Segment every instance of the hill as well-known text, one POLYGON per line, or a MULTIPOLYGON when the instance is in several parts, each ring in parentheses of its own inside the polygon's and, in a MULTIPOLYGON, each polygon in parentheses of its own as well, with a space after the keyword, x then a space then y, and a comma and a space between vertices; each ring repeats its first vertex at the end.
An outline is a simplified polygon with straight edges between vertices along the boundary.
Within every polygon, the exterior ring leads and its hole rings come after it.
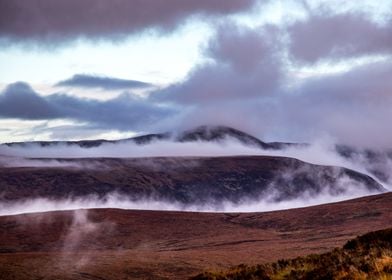
POLYGON ((223 157, 132 158, 128 159, 114 158, 70 159, 58 159, 59 163, 67 164, 74 167, 0 167, 0 183, 2 187, 0 201, 7 202, 37 198, 59 199, 74 198, 79 198, 92 195, 102 198, 106 195, 116 193, 131 200, 146 199, 152 198, 156 200, 174 202, 184 205, 202 205, 208 203, 216 205, 226 202, 238 203, 244 200, 253 200, 268 199, 272 201, 283 201, 299 198, 312 197, 322 194, 339 195, 351 192, 376 193, 386 191, 383 187, 369 176, 347 169, 338 167, 314 165, 291 158, 264 156, 233 156, 223 157))
POLYGON ((13 279, 184 279, 207 270, 213 271, 223 270, 242 263, 254 265, 318 253, 324 253, 343 245, 350 239, 367 232, 392 227, 392 192, 353 200, 304 208, 260 213, 205 213, 150 211, 138 211, 115 209, 100 209, 51 212, 0 217, 0 278, 5 280, 13 279))
POLYGON ((21 147, 31 145, 37 145, 42 147, 46 147, 60 145, 72 146, 73 145, 85 148, 99 147, 104 144, 112 144, 128 142, 142 145, 149 144, 156 141, 169 140, 176 142, 193 142, 197 141, 206 142, 220 142, 226 140, 235 140, 246 145, 250 145, 264 149, 279 149, 291 145, 299 145, 297 144, 276 142, 268 143, 264 142, 257 138, 247 133, 230 127, 222 126, 200 126, 195 128, 175 133, 170 132, 147 134, 125 139, 113 140, 98 139, 94 140, 66 141, 40 141, 18 142, 5 143, 4 145, 11 147, 21 147))
MULTIPOLYGON (((252 135, 231 127, 223 126, 208 126, 204 125, 191 129, 178 132, 170 132, 146 134, 130 138, 115 140, 95 139, 97 140, 63 141, 41 141, 19 142, 5 143, 0 145, 16 148, 36 146, 41 147, 52 147, 75 146, 83 148, 90 148, 99 147, 106 144, 117 144, 132 143, 138 145, 146 145, 161 141, 170 141, 175 143, 194 142, 208 143, 212 142, 216 143, 220 143, 226 140, 233 140, 244 145, 264 150, 277 151, 295 147, 305 149, 311 145, 303 143, 265 142, 252 135)), ((392 167, 392 150, 383 150, 361 149, 345 145, 336 145, 334 148, 336 154, 347 160, 360 165, 376 178, 386 183, 391 183, 390 171, 392 167)))

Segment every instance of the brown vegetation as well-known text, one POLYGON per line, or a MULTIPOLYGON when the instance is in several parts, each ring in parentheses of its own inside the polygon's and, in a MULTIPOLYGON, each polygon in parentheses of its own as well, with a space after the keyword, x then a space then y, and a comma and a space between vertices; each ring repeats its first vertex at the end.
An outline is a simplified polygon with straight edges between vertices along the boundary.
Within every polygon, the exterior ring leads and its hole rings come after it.
POLYGON ((241 265, 233 268, 225 272, 206 272, 190 278, 194 280, 211 280, 260 279, 270 280, 291 279, 307 279, 311 280, 334 279, 356 280, 357 279, 392 279, 392 228, 382 230, 369 233, 349 241, 342 248, 336 249, 330 252, 318 255, 315 254, 288 260, 284 259, 278 261, 270 264, 262 264, 254 266, 241 265))
MULTIPOLYGON (((352 238, 370 231, 392 226, 392 193, 378 195, 337 203, 297 209, 260 213, 198 213, 151 211, 138 211, 114 209, 100 209, 53 212, 0 217, 0 279, 184 279, 207 270, 218 271, 243 263, 254 265, 311 254, 324 253, 343 245, 352 238)), ((390 260, 386 257, 377 259, 377 267, 383 267, 390 260)))

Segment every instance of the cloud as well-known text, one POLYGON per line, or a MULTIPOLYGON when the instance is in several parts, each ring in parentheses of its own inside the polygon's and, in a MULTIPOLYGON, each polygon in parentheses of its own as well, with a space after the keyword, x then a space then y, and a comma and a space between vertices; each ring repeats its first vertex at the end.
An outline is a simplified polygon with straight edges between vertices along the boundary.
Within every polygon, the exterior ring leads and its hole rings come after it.
POLYGON ((220 124, 242 128, 268 141, 310 142, 321 137, 332 137, 339 143, 357 146, 383 149, 391 147, 392 137, 386 121, 392 118, 391 110, 392 102, 390 95, 392 88, 390 76, 392 72, 392 60, 387 55, 381 60, 356 65, 351 64, 348 70, 332 74, 320 73, 314 68, 315 74, 301 79, 292 66, 293 59, 312 63, 323 59, 332 64, 335 59, 342 60, 356 58, 366 55, 386 54, 390 49, 391 27, 373 22, 358 14, 331 14, 324 16, 310 16, 307 20, 288 25, 287 34, 283 28, 265 26, 251 29, 243 26, 223 25, 207 45, 205 51, 210 61, 195 68, 185 80, 153 94, 153 98, 161 102, 166 102, 183 107, 182 114, 171 120, 171 125, 183 128, 203 124, 220 124), (340 34, 340 29, 347 31, 347 35, 340 34), (334 26, 337 21, 342 27, 334 26))
POLYGON ((10 85, 4 90, 0 96, 0 116, 8 118, 16 118, 36 120, 39 119, 49 119, 56 118, 60 117, 60 113, 46 100, 36 94, 28 84, 24 83, 15 83, 10 85))
MULTIPOLYGON (((125 93, 115 98, 105 101, 78 98, 63 94, 54 94, 42 97, 25 88, 17 94, 9 94, 21 85, 6 89, 0 97, 0 114, 4 117, 18 117, 24 119, 39 119, 70 118, 81 123, 88 122, 91 129, 137 129, 165 131, 180 128, 189 128, 204 124, 218 124, 237 127, 269 141, 310 142, 317 138, 327 136, 340 143, 371 148, 390 148, 392 137, 387 120, 392 118, 391 110, 392 102, 390 95, 392 88, 390 77, 392 73, 391 49, 392 43, 390 17, 381 22, 363 12, 345 11, 341 13, 323 9, 317 10, 308 7, 307 16, 299 21, 290 20, 280 26, 265 25, 252 28, 230 22, 220 23, 216 28, 216 33, 204 46, 205 63, 196 65, 185 79, 162 89, 157 90, 144 100, 125 93), (333 66, 336 61, 348 64, 346 70, 331 74, 323 73, 312 67, 314 63, 324 62, 333 66), (352 62, 364 56, 383 56, 380 60, 360 65, 352 62), (305 77, 300 76, 301 69, 296 67, 303 62, 308 65, 310 74, 305 77), (25 100, 30 100, 31 108, 27 109, 25 100)), ((104 83, 110 87, 121 84, 117 79, 76 75, 72 78, 61 82, 75 85, 74 81, 83 80, 82 85, 99 86, 104 83)), ((212 2, 202 2, 191 5, 213 6, 212 2)), ((230 1, 230 5, 244 5, 245 2, 230 1)))
POLYGON ((276 28, 269 26, 256 30, 241 27, 232 23, 222 25, 218 29, 216 35, 208 44, 205 50, 206 55, 213 61, 196 67, 189 75, 185 81, 173 85, 155 94, 156 99, 185 104, 208 104, 236 99, 242 100, 257 97, 263 95, 269 95, 273 93, 279 85, 281 74, 281 67, 279 51, 276 47, 279 41, 279 33, 276 28))
POLYGON ((291 134, 307 138, 319 137, 323 135, 331 135, 337 142, 362 147, 368 147, 384 149, 391 148, 392 137, 387 120, 392 118, 392 113, 390 109, 392 105, 392 99, 390 95, 392 88, 392 82, 389 78, 392 74, 392 60, 386 60, 356 67, 347 72, 307 79, 307 80, 290 93, 281 94, 277 103, 281 110, 277 113, 278 117, 274 120, 274 124, 284 129, 287 136, 291 134))
POLYGON ((383 55, 392 53, 392 20, 390 19, 386 22, 377 22, 373 21, 363 14, 355 13, 334 14, 328 13, 313 13, 306 19, 302 21, 298 21, 288 27, 288 32, 290 39, 289 51, 293 59, 307 63, 314 63, 324 59, 344 59, 369 55, 383 55))
POLYGON ((59 82, 54 86, 67 87, 92 88, 97 88, 105 90, 113 90, 132 89, 145 88, 152 87, 152 84, 134 80, 121 79, 110 77, 98 76, 82 74, 76 74, 68 79, 59 82))
POLYGON ((164 1, 158 0, 129 1, 125 0, 115 0, 111 1, 101 0, 86 0, 82 1, 74 0, 65 1, 55 0, 32 0, 28 1, 17 0, 13 1, 0 1, 0 37, 9 42, 29 42, 54 44, 79 38, 116 40, 133 33, 137 33, 150 28, 155 28, 162 31, 172 30, 189 18, 196 15, 211 16, 217 16, 240 12, 251 9, 256 0, 239 0, 235 1, 217 0, 168 0, 164 1))
POLYGON ((354 146, 381 149, 391 149, 392 134, 387 120, 392 119, 392 99, 390 94, 392 90, 392 82, 389 78, 392 74, 392 60, 385 60, 355 67, 346 72, 308 78, 293 86, 276 90, 272 95, 267 96, 259 95, 252 99, 240 98, 233 100, 223 98, 218 102, 193 103, 192 107, 183 114, 178 117, 178 126, 183 127, 198 125, 202 123, 218 123, 243 129, 267 141, 312 142, 320 138, 331 137, 334 142, 354 146))
POLYGON ((106 128, 124 130, 137 130, 167 117, 173 113, 173 109, 167 108, 160 106, 141 98, 136 97, 128 93, 124 93, 115 98, 104 101, 89 99, 85 99, 65 94, 58 93, 45 96, 40 96, 26 83, 19 82, 9 85, 0 95, 0 116, 4 118, 16 118, 28 120, 33 119, 49 120, 50 119, 70 119, 75 120, 81 123, 86 122, 93 128, 106 128))

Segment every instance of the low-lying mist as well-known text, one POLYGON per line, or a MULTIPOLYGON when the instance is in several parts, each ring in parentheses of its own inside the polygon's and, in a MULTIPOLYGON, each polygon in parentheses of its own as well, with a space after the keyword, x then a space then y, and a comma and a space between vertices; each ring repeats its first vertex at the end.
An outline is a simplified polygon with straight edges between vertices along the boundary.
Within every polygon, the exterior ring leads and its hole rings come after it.
POLYGON ((171 157, 194 156, 219 156, 242 155, 261 155, 265 152, 257 147, 244 144, 234 139, 229 139, 219 142, 207 142, 203 141, 189 142, 177 142, 169 140, 156 141, 145 145, 140 145, 133 142, 105 143, 97 147, 85 148, 75 145, 57 144, 43 147, 38 144, 27 144, 23 146, 0 146, 0 155, 27 158, 92 158, 109 157, 116 158, 139 157, 171 157))
MULTIPOLYGON (((53 160, 64 158, 124 158, 147 157, 210 157, 244 155, 264 155, 288 157, 296 158, 303 161, 314 164, 345 167, 365 174, 374 177, 369 170, 369 162, 365 160, 360 153, 354 158, 348 159, 337 153, 335 143, 321 139, 309 145, 289 146, 285 148, 273 150, 264 150, 258 147, 245 144, 233 138, 228 138, 223 141, 217 142, 195 141, 197 142, 177 142, 170 140, 166 140, 156 141, 146 145, 139 145, 133 142, 104 143, 97 147, 85 148, 75 145, 58 144, 43 147, 38 144, 28 144, 21 146, 0 146, 0 166, 13 167, 66 167, 73 164, 68 162, 53 160), (54 159, 50 161, 47 159, 54 159)), ((386 156, 382 163, 375 163, 379 169, 383 169, 384 173, 392 173, 392 160, 386 156)), ((383 182, 384 185, 390 182, 383 182)), ((74 162, 74 167, 77 167, 74 162)))
MULTIPOLYGON (((390 190, 390 182, 386 181, 380 182, 369 169, 365 161, 358 158, 354 160, 346 158, 336 152, 335 145, 329 142, 319 141, 311 145, 297 146, 291 146, 278 150, 264 150, 254 146, 246 145, 234 139, 226 139, 225 141, 215 142, 187 142, 183 143, 171 141, 158 141, 145 145, 138 145, 132 142, 106 143, 98 147, 84 148, 74 145, 68 145, 61 144, 43 147, 36 144, 31 144, 23 146, 0 146, 0 166, 7 167, 26 167, 103 168, 105 167, 98 164, 92 166, 81 162, 83 158, 95 158, 99 163, 99 158, 138 158, 161 157, 213 157, 247 155, 252 156, 259 156, 263 155, 295 158, 312 164, 344 167, 370 176, 383 185, 384 188, 390 190), (72 159, 81 159, 72 162, 62 159, 72 159)), ((364 189, 353 186, 344 186, 346 190, 338 194, 333 194, 327 191, 314 195, 306 194, 299 198, 283 201, 274 201, 271 197, 249 200, 243 200, 239 203, 225 201, 188 205, 156 199, 147 199, 133 200, 125 198, 118 194, 111 194, 101 198, 93 196, 60 200, 37 199, 0 204, 0 215, 10 215, 23 213, 86 208, 116 208, 146 210, 202 211, 203 212, 258 212, 301 207, 339 201, 369 195, 375 193, 364 189)), ((382 168, 392 171, 392 165, 389 160, 382 168)))
POLYGON ((0 204, 0 216, 9 215, 14 215, 28 213, 56 211, 82 209, 109 208, 115 208, 133 210, 177 211, 198 212, 223 212, 227 213, 236 212, 262 212, 287 209, 304 207, 341 201, 368 195, 377 194, 351 186, 346 192, 336 195, 329 193, 327 190, 317 195, 305 194, 303 197, 284 201, 274 201, 272 192, 270 197, 259 199, 245 199, 237 203, 226 201, 212 201, 209 203, 190 205, 185 205, 180 203, 156 200, 157 199, 142 199, 135 201, 115 193, 108 195, 103 198, 92 196, 81 198, 59 200, 43 199, 34 199, 0 204))

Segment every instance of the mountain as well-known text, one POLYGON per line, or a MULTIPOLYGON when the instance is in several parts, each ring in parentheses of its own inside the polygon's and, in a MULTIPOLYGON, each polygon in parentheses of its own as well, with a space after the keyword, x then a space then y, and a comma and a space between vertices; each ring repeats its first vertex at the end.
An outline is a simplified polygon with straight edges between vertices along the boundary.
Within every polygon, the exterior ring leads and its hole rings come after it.
POLYGON ((244 144, 245 145, 249 145, 263 149, 280 149, 285 147, 289 145, 295 145, 291 143, 284 143, 276 142, 268 143, 264 142, 253 136, 239 130, 230 127, 222 126, 201 126, 194 129, 185 131, 179 134, 175 139, 180 142, 193 142, 197 141, 206 142, 218 142, 232 139, 244 144))
POLYGON ((289 145, 297 145, 299 144, 274 142, 270 143, 264 142, 253 136, 239 130, 230 127, 222 126, 200 126, 193 129, 184 131, 177 133, 171 133, 169 132, 143 135, 131 138, 116 140, 105 140, 101 139, 95 140, 67 141, 40 141, 18 142, 7 143, 3 144, 11 147, 24 146, 33 144, 45 147, 59 145, 75 145, 84 148, 88 148, 97 147, 109 143, 113 144, 118 143, 131 142, 142 145, 144 144, 148 144, 155 141, 172 140, 175 142, 193 142, 197 141, 208 142, 219 142, 228 139, 236 140, 246 145, 250 145, 264 149, 278 149, 283 148, 289 145))
MULTIPOLYGON (((69 192, 78 196, 92 194, 103 196, 111 192, 118 192, 134 199, 153 196, 185 204, 192 203, 204 203, 209 199, 213 201, 223 200, 236 203, 240 200, 250 197, 264 198, 271 193, 272 184, 277 191, 272 199, 279 201, 297 198, 309 191, 312 196, 323 191, 320 186, 325 184, 332 195, 342 192, 341 188, 342 176, 348 176, 352 183, 360 183, 364 190, 372 192, 385 191, 382 187, 364 175, 336 167, 321 167, 307 168, 311 166, 302 162, 286 166, 290 162, 296 162, 288 159, 276 159, 279 164, 268 166, 268 160, 259 158, 258 162, 250 164, 238 159, 232 159, 235 163, 231 163, 228 158, 212 159, 208 160, 196 159, 189 160, 168 158, 165 163, 165 159, 151 159, 122 161, 113 159, 96 159, 94 163, 83 161, 86 165, 105 166, 104 170, 112 170, 107 172, 93 168, 88 170, 84 175, 81 170, 73 169, 17 169, 0 170, 0 182, 5 186, 1 196, 9 199, 22 196, 14 194, 19 190, 23 193, 29 192, 25 182, 18 177, 26 178, 34 184, 43 186, 32 192, 30 196, 37 197, 41 195, 46 197, 63 198, 69 192), (149 161, 154 165, 170 167, 170 171, 157 172, 141 163, 149 161), (200 163, 199 168, 173 168, 173 161, 180 165, 192 166, 195 162, 200 163), (122 176, 124 182, 119 182, 113 175, 122 176), (77 181, 67 178, 71 174, 80 180, 77 181), (14 179, 9 179, 8 172, 16 175, 14 179), (191 172, 197 172, 200 176, 193 176, 191 172), (304 171, 298 172, 302 168, 307 169, 308 174, 304 171), (53 187, 54 183, 65 187, 53 187), (231 165, 235 167, 231 170, 226 167, 231 165), (116 166, 116 170, 106 166, 116 166), (213 169, 208 169, 209 163, 213 169), (72 181, 66 185, 67 180, 72 181), (50 191, 45 194, 43 190, 50 191), (255 168, 259 164, 259 169, 255 168)), ((147 145, 153 142, 169 140, 180 143, 187 142, 222 142, 226 140, 233 140, 243 144, 266 150, 277 150, 295 146, 305 148, 307 144, 273 142, 269 143, 264 142, 253 136, 233 128, 222 126, 201 126, 194 129, 184 131, 177 133, 166 133, 148 134, 126 139, 116 140, 51 141, 10 143, 4 144, 11 147, 26 146, 33 144, 44 147, 60 145, 77 146, 84 148, 98 147, 104 144, 129 143, 134 143, 138 145, 147 145)), ((391 181, 392 159, 392 153, 386 153, 369 150, 359 150, 348 146, 336 145, 336 151, 339 155, 352 162, 364 166, 370 174, 382 182, 387 184, 391 181)), ((79 165, 78 161, 74 161, 70 164, 79 165)))
MULTIPOLYGON (((130 138, 115 140, 106 140, 102 139, 92 140, 68 141, 42 141, 16 142, 1 144, 11 147, 25 147, 31 145, 38 145, 42 147, 53 147, 57 145, 74 146, 78 146, 82 148, 91 148, 98 147, 104 144, 129 143, 134 143, 138 145, 147 145, 153 142, 161 141, 188 142, 222 142, 226 140, 233 140, 246 145, 265 150, 279 150, 291 147, 307 148, 308 144, 304 143, 268 142, 262 141, 256 137, 239 130, 230 127, 222 126, 200 126, 193 129, 187 130, 177 133, 168 132, 142 135, 130 138)), ((361 149, 344 145, 336 145, 335 150, 338 155, 356 164, 360 163, 369 173, 383 183, 392 184, 392 178, 391 174, 392 166, 392 150, 379 151, 368 149, 361 149)))
MULTIPOLYGON (((14 142, 1 144, 11 147, 23 147, 31 145, 38 145, 42 147, 52 147, 57 145, 76 146, 84 148, 89 148, 98 147, 104 144, 129 143, 134 143, 138 145, 147 145, 153 142, 170 140, 176 142, 222 142, 226 140, 234 140, 243 144, 266 150, 279 150, 291 147, 305 148, 310 144, 302 143, 270 142, 265 142, 245 132, 226 126, 208 126, 204 125, 177 133, 168 132, 142 135, 130 138, 115 140, 106 140, 102 139, 92 140, 68 141, 42 141, 14 142)), ((368 172, 384 183, 392 183, 391 171, 392 169, 392 150, 383 150, 361 149, 345 145, 336 145, 335 150, 337 154, 354 163, 360 163, 365 167, 368 172)))
MULTIPOLYGON (((114 209, 98 209, 36 213, 8 216, 0 216, 0 276, 1 280, 20 279, 186 279, 207 270, 212 271, 221 271, 242 263, 250 265, 264 264, 311 254, 325 253, 342 246, 355 237, 368 232, 392 227, 392 192, 347 201, 304 208, 258 213, 210 213, 155 211, 141 211, 114 209)), ((379 244, 369 242, 373 239, 360 239, 358 244, 379 244)), ((353 244, 354 254, 360 246, 353 244)), ((345 259, 333 259, 335 263, 345 259)))
MULTIPOLYGON (((78 198, 94 195, 102 198, 106 195, 116 193, 131 200, 150 199, 179 203, 186 206, 192 205, 217 204, 228 202, 237 203, 247 199, 253 201, 267 199, 274 201, 281 201, 314 196, 327 193, 331 195, 345 194, 351 191, 366 193, 386 191, 383 187, 369 176, 347 169, 338 167, 314 165, 291 158, 266 156, 231 156, 227 157, 201 157, 129 158, 58 159, 56 163, 70 167, 8 167, 0 168, 1 201, 13 201, 22 199, 41 198, 59 199, 72 198, 78 198)), ((40 159, 44 163, 53 159, 40 159)))

